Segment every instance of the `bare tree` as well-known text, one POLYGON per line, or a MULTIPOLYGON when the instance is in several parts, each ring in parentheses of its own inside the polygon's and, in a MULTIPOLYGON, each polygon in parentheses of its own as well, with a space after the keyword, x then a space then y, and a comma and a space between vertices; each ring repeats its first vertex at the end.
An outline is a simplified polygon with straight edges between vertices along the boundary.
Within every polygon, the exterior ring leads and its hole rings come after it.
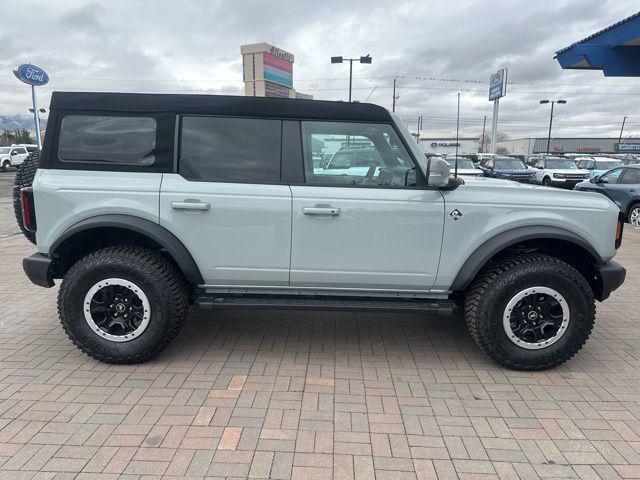
MULTIPOLYGON (((486 132, 484 136, 484 141, 481 134, 478 139, 478 153, 486 153, 489 151, 491 143, 491 136, 490 132, 486 132)), ((508 140, 508 135, 503 132, 498 131, 496 137, 496 142, 500 142, 508 140)))

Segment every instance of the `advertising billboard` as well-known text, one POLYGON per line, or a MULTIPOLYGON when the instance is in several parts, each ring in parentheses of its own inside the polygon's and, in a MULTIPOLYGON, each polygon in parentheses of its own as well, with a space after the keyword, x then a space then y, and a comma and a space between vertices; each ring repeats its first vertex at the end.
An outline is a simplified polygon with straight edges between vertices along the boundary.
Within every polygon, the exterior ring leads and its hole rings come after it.
POLYGON ((489 97, 489 101, 493 101, 506 95, 507 85, 507 70, 508 69, 504 68, 499 70, 495 73, 491 75, 490 80, 489 97))
POLYGON ((289 88, 293 88, 293 64, 290 62, 269 53, 264 52, 263 55, 263 72, 264 80, 282 85, 289 88))

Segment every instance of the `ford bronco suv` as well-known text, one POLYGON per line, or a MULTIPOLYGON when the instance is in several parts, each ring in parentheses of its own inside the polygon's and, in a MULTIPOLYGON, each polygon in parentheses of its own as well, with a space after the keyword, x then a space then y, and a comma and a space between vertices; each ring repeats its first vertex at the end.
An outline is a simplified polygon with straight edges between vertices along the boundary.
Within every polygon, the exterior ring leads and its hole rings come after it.
POLYGON ((22 175, 20 197, 22 226, 36 236, 37 253, 23 260, 26 274, 37 286, 52 287, 59 278, 58 309, 63 328, 75 345, 98 360, 115 363, 141 363, 159 353, 179 332, 190 304, 201 308, 334 309, 405 311, 451 314, 461 305, 470 333, 482 350, 507 368, 540 371, 570 359, 586 341, 595 322, 595 300, 603 301, 624 281, 625 270, 612 260, 623 236, 618 208, 604 195, 555 189, 486 178, 452 178, 445 159, 425 157, 402 122, 385 108, 369 104, 252 97, 55 92, 52 97, 50 118, 42 155, 31 187, 22 175), (353 146, 367 152, 372 165, 349 169, 313 168, 313 144, 324 144, 328 150, 353 146))

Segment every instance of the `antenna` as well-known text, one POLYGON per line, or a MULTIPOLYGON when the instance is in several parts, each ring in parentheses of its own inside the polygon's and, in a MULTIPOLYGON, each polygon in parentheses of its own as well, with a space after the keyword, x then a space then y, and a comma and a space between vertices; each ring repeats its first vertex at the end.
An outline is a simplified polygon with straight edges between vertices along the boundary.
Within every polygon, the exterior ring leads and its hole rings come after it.
POLYGON ((460 92, 458 92, 457 97, 457 114, 456 133, 456 137, 455 160, 455 169, 454 178, 457 178, 458 174, 458 156, 459 136, 459 132, 460 110, 460 92))

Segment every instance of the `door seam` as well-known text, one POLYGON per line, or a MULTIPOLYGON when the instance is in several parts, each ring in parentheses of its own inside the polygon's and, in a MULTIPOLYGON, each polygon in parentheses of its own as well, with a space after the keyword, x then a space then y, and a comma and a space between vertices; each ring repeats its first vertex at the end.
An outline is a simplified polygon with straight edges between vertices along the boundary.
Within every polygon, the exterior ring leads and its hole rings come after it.
POLYGON ((293 194, 292 190, 291 185, 287 185, 290 191, 290 250, 290 257, 288 273, 288 286, 291 286, 291 280, 292 262, 293 240, 293 220, 294 216, 293 207, 293 194))

